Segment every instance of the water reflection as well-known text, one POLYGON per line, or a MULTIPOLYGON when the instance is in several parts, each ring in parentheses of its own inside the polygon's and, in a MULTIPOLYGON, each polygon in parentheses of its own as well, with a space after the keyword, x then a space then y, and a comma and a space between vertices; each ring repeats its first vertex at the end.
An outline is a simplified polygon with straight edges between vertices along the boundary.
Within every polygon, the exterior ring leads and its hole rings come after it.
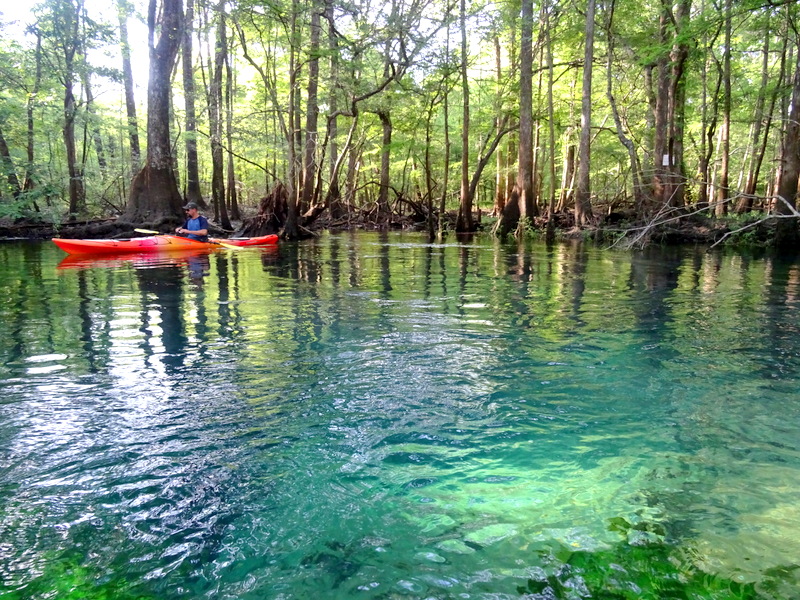
POLYGON ((350 233, 259 251, 223 252, 155 262, 133 258, 65 265, 55 252, 0 249, 0 283, 12 300, 0 304, 0 514, 0 579, 31 597, 54 596, 66 572, 78 596, 177 598, 224 597, 444 597, 481 594, 511 597, 532 576, 558 567, 556 548, 588 553, 599 561, 621 543, 627 551, 662 541, 661 531, 684 552, 669 556, 683 574, 700 565, 714 576, 764 583, 800 550, 796 497, 800 454, 800 405, 797 400, 799 271, 796 264, 680 249, 638 253, 606 252, 582 243, 504 245, 488 239, 436 244, 415 236, 350 233), (650 524, 623 539, 608 527, 611 519, 650 524))
POLYGON ((64 257, 59 263, 57 269, 119 268, 127 265, 137 269, 172 265, 177 266, 187 265, 191 267, 189 272, 195 272, 202 276, 203 264, 207 265, 209 256, 214 250, 202 249, 200 250, 184 251, 169 253, 129 253, 90 255, 75 254, 64 257))

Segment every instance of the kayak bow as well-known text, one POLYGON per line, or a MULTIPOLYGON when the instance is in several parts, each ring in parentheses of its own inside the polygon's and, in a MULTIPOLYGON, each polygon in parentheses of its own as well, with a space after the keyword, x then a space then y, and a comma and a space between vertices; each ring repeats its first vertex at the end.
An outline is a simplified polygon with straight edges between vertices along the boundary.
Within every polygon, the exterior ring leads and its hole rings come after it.
POLYGON ((70 254, 97 254, 135 252, 163 252, 220 248, 218 244, 211 242, 202 242, 178 236, 163 235, 126 239, 102 239, 98 240, 86 239, 69 239, 53 238, 53 242, 60 248, 70 254))

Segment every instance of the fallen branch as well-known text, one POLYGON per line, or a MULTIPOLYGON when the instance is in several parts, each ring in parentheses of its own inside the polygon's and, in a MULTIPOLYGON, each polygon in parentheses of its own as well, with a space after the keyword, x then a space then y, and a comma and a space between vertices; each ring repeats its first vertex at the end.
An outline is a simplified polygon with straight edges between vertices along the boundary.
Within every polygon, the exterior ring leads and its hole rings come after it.
MULTIPOLYGON (((668 202, 663 206, 650 222, 643 226, 624 230, 624 235, 613 243, 610 248, 622 243, 626 238, 627 234, 632 233, 636 234, 633 238, 627 241, 623 248, 629 249, 639 244, 656 228, 677 222, 688 217, 707 212, 720 205, 733 202, 742 196, 738 194, 729 198, 710 203, 706 206, 686 213, 683 207, 671 207, 668 202)), ((770 201, 783 202, 789 213, 769 214, 758 220, 726 233, 709 248, 713 248, 731 236, 756 226, 772 219, 785 218, 800 218, 800 212, 785 199, 780 196, 763 197, 763 201, 770 201)))

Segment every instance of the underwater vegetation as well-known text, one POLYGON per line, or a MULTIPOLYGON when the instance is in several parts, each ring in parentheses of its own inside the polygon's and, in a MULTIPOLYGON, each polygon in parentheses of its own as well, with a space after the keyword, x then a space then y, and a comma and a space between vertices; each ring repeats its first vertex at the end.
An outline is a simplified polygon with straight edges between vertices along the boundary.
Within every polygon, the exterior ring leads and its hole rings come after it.
POLYGON ((799 591, 800 564, 766 570, 760 582, 739 582, 729 578, 708 573, 697 566, 698 557, 690 545, 680 545, 668 542, 666 529, 662 524, 646 522, 631 523, 622 518, 610 519, 609 530, 620 532, 622 539, 609 549, 596 551, 574 550, 561 544, 538 551, 538 569, 541 575, 528 579, 527 584, 517 587, 517 592, 525 598, 532 600, 574 600, 583 599, 612 600, 660 600, 669 599, 692 600, 786 600, 792 597, 790 590, 799 591))

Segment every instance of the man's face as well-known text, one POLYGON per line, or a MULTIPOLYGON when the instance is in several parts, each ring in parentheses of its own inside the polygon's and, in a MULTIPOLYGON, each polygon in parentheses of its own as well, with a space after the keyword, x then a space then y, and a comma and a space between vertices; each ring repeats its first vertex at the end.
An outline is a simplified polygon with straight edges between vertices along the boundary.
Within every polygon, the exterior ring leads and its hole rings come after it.
POLYGON ((194 208, 189 208, 191 209, 186 209, 185 212, 188 217, 192 219, 196 218, 199 212, 198 209, 194 208))

